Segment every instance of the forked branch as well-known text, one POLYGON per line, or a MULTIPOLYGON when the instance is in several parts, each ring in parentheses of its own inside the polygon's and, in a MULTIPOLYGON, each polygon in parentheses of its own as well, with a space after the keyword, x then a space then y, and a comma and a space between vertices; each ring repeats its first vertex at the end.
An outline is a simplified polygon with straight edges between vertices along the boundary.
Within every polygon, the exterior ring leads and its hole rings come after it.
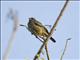
POLYGON ((57 25, 65 9, 68 3, 68 0, 66 0, 66 1, 58 17, 55 22, 55 23, 52 28, 50 32, 50 33, 47 38, 41 46, 39 50, 35 56, 34 59, 35 60, 39 57, 36 56, 41 54, 39 53, 41 53, 43 48, 46 44, 50 38, 55 29, 55 28, 57 25))

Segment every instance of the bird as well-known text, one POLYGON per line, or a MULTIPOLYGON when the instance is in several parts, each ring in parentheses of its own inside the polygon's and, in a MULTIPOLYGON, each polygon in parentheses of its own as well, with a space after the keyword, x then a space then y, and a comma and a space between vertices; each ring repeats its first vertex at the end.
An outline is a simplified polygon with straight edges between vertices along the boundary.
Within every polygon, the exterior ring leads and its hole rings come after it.
MULTIPOLYGON (((46 38, 48 37, 49 33, 46 27, 40 22, 34 18, 32 17, 30 17, 29 20, 28 24, 26 25, 28 25, 28 29, 31 33, 32 34, 36 36, 37 38, 37 36, 41 37, 46 38)), ((50 37, 51 41, 53 41, 55 44, 56 40, 54 38, 50 37)))

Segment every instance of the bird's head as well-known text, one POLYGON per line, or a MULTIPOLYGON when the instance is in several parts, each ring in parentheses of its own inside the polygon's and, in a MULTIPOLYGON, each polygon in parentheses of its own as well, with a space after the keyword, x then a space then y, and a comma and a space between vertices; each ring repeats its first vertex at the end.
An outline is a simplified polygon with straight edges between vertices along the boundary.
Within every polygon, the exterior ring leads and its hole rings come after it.
POLYGON ((36 19, 32 17, 31 17, 30 16, 29 21, 32 21, 36 19))
POLYGON ((34 22, 36 19, 32 17, 30 17, 29 20, 29 22, 34 22))

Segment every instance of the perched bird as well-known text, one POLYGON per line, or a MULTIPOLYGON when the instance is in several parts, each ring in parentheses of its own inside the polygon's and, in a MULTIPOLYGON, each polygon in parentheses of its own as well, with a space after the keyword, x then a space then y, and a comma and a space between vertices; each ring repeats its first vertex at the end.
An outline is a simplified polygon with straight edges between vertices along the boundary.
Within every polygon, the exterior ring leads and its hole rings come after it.
MULTIPOLYGON (((36 20, 36 19, 32 17, 30 18, 29 19, 28 26, 28 30, 37 37, 37 36, 45 38, 47 37, 49 33, 47 29, 45 29, 47 28, 43 26, 43 24, 36 20)), ((54 38, 51 37, 50 39, 54 42, 56 42, 54 38)))

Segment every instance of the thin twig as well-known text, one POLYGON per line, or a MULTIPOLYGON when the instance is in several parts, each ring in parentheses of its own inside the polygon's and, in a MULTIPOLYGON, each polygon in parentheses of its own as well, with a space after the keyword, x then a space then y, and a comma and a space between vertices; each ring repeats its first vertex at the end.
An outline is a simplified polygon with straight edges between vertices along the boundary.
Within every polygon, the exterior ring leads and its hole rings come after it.
POLYGON ((47 58, 49 60, 50 60, 50 56, 49 56, 47 44, 46 43, 45 47, 47 58))
POLYGON ((36 56, 41 54, 39 53, 41 53, 43 48, 50 38, 55 29, 55 28, 57 25, 65 9, 68 3, 68 0, 66 0, 66 1, 58 17, 56 20, 56 21, 51 30, 50 33, 47 38, 41 46, 34 58, 34 60, 35 60, 39 57, 36 56))
POLYGON ((67 39, 66 42, 63 52, 60 58, 60 60, 62 60, 64 55, 67 48, 67 46, 69 39, 67 39))
MULTIPOLYGON (((47 57, 48 60, 50 60, 50 57, 48 51, 48 47, 46 42, 45 49, 47 57)), ((44 40, 46 40, 42 37, 40 37, 44 40)), ((43 41, 43 43, 44 43, 44 42, 43 41)))
MULTIPOLYGON (((50 60, 50 57, 48 51, 48 47, 46 43, 45 47, 46 55, 47 55, 47 59, 50 60)), ((42 41, 39 39, 43 44, 45 42, 43 41, 42 41)), ((46 40, 42 37, 39 38, 43 38, 41 39, 46 40)))
POLYGON ((9 54, 11 50, 14 38, 15 38, 16 33, 18 26, 19 20, 18 22, 18 17, 15 15, 14 14, 11 10, 10 13, 11 11, 10 15, 12 15, 13 19, 14 27, 13 25, 13 30, 10 38, 8 42, 7 48, 6 48, 3 56, 3 60, 7 60, 9 56, 9 54))

